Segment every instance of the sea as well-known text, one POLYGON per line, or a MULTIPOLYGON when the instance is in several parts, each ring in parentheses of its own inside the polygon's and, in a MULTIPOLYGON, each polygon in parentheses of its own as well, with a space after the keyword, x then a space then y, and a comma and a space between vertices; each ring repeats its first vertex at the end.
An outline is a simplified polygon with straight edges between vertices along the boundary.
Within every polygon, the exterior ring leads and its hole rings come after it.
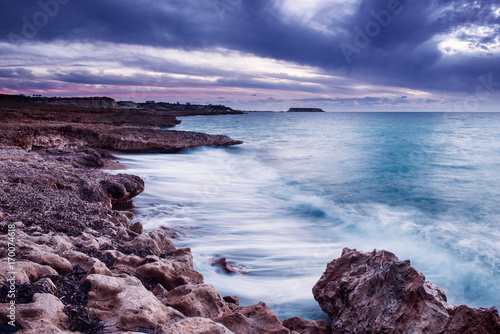
POLYGON ((181 117, 182 123, 174 129, 226 135, 245 143, 230 147, 203 147, 185 150, 176 154, 123 154, 118 156, 129 172, 140 176, 147 182, 145 192, 134 199, 136 221, 141 221, 146 230, 165 227, 175 234, 176 247, 191 247, 196 268, 222 295, 238 295, 241 305, 250 305, 264 300, 282 320, 295 315, 310 319, 326 319, 310 291, 326 268, 327 263, 340 256, 344 246, 367 252, 378 249, 392 251, 401 261, 406 259, 430 281, 444 289, 450 303, 475 307, 500 307, 500 113, 298 113, 250 112, 242 115, 181 117), (228 274, 210 264, 213 259, 223 257, 242 273, 228 274))

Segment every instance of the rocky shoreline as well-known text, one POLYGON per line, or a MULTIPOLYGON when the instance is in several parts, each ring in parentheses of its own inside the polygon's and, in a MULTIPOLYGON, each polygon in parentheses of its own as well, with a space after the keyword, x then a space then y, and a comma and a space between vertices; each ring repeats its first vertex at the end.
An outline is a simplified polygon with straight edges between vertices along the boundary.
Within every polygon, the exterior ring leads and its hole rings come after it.
POLYGON ((119 121, 100 109, 100 116, 91 115, 97 111, 83 109, 71 112, 66 109, 34 112, 5 107, 1 113, 0 142, 0 315, 3 325, 0 331, 19 329, 18 333, 166 333, 170 334, 235 333, 308 333, 500 333, 500 318, 496 309, 475 309, 447 304, 444 292, 430 283, 406 261, 399 261, 392 253, 381 251, 366 253, 345 249, 341 257, 331 262, 313 290, 315 298, 332 320, 332 326, 321 320, 314 321, 295 317, 281 321, 264 302, 249 306, 240 306, 237 296, 222 296, 210 285, 205 283, 203 275, 193 269, 193 258, 189 248, 177 249, 163 229, 145 232, 141 223, 134 221, 132 212, 114 210, 119 206, 130 201, 144 190, 144 182, 139 177, 125 174, 110 175, 98 169, 117 159, 108 151, 167 153, 202 145, 233 145, 242 143, 223 136, 213 136, 191 132, 167 131, 155 128, 178 124, 175 118, 155 118, 155 114, 119 114, 119 121), (110 120, 102 125, 99 119, 110 120))

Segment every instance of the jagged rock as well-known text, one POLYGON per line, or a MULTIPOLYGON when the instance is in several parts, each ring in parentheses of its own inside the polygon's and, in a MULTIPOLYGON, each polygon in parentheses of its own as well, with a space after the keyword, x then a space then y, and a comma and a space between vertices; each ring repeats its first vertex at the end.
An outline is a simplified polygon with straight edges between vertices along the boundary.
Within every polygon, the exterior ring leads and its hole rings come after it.
POLYGON ((176 249, 175 245, 172 242, 168 237, 165 232, 159 229, 157 229, 149 233, 149 236, 154 239, 160 250, 160 254, 164 254, 172 252, 174 252, 176 249))
POLYGON ((198 317, 192 317, 180 321, 170 325, 163 325, 161 329, 161 334, 234 334, 234 333, 222 325, 213 321, 209 319, 198 317))
POLYGON ((116 250, 108 250, 104 252, 114 259, 114 264, 113 269, 117 268, 117 267, 121 266, 124 268, 135 268, 140 266, 144 261, 144 259, 136 255, 126 255, 116 250))
POLYGON ((187 284, 198 284, 203 283, 203 275, 184 264, 177 262, 172 262, 164 259, 149 257, 147 259, 156 261, 141 265, 136 271, 137 275, 143 278, 154 279, 163 285, 169 291, 179 286, 187 284))
POLYGON ((193 256, 190 248, 183 248, 170 252, 166 257, 166 259, 170 261, 182 263, 186 265, 190 268, 193 269, 193 256))
POLYGON ((500 318, 496 309, 497 308, 484 308, 474 309, 464 305, 460 305, 453 309, 450 313, 451 319, 446 326, 444 333, 454 334, 459 333, 466 333, 470 334, 477 333, 500 333, 500 318))
POLYGON ((464 306, 456 307, 446 302, 446 297, 443 291, 425 280, 424 276, 410 265, 410 260, 401 261, 391 252, 374 250, 370 253, 359 252, 354 249, 344 248, 341 257, 328 264, 325 272, 313 288, 313 294, 323 310, 331 317, 333 333, 458 333, 454 328, 470 328, 464 332, 476 333, 475 328, 487 328, 500 333, 500 318, 496 308, 475 310, 464 306))
POLYGON ((123 244, 122 251, 131 254, 142 255, 146 255, 153 254, 158 256, 163 254, 162 250, 159 247, 156 241, 152 237, 147 234, 141 234, 132 240, 123 244))
POLYGON ((226 303, 218 293, 213 286, 206 284, 190 284, 180 286, 169 292, 166 296, 167 298, 165 304, 176 309, 188 317, 197 317, 212 318, 221 317, 224 313, 230 311, 226 303))
POLYGON ((291 331, 301 334, 329 334, 333 332, 330 326, 326 321, 322 320, 308 320, 298 317, 293 317, 283 321, 283 325, 291 331))
POLYGON ((232 304, 238 306, 239 306, 239 300, 237 296, 224 296, 223 298, 225 302, 229 303, 227 304, 232 304))
POLYGON ((236 268, 235 266, 227 263, 227 259, 224 257, 221 258, 212 260, 211 265, 216 266, 217 266, 222 269, 225 273, 234 273, 243 274, 246 272, 242 269, 236 268))
POLYGON ((240 306, 221 317, 213 319, 213 320, 222 324, 235 333, 242 334, 289 334, 290 332, 287 328, 282 325, 278 318, 264 302, 263 302, 250 306, 240 306))
POLYGON ((184 317, 181 313, 173 309, 162 304, 150 291, 146 290, 137 278, 128 276, 124 277, 113 277, 94 274, 86 276, 85 280, 91 283, 91 289, 88 295, 88 302, 87 307, 92 308, 101 320, 106 320, 110 318, 118 318, 117 325, 120 329, 127 330, 133 330, 139 328, 146 328, 151 329, 155 328, 157 324, 163 324, 175 319, 183 319, 184 317))

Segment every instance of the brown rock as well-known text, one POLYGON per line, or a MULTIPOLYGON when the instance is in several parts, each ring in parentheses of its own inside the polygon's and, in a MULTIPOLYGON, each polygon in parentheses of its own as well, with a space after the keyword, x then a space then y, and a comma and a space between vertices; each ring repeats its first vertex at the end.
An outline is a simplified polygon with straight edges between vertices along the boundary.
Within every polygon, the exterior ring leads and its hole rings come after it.
POLYGON ((219 318, 213 319, 213 320, 222 324, 235 333, 242 334, 289 334, 290 332, 287 328, 282 325, 278 318, 265 303, 261 302, 251 306, 241 306, 219 318))
POLYGON ((149 236, 154 239, 158 246, 161 252, 161 254, 165 254, 167 253, 174 252, 176 249, 175 245, 172 242, 168 237, 165 232, 159 229, 157 229, 149 233, 149 236))
POLYGON ((223 297, 224 301, 225 301, 229 304, 233 304, 237 306, 239 306, 239 300, 237 296, 225 296, 223 297))
POLYGON ((33 262, 43 265, 47 265, 61 273, 64 272, 70 272, 73 268, 72 264, 66 259, 54 253, 44 252, 30 252, 29 253, 25 253, 22 257, 27 259, 33 262))
POLYGON ((114 276, 114 275, 107 267, 104 263, 98 260, 95 260, 94 264, 92 266, 88 271, 86 275, 89 276, 87 275, 97 274, 107 276, 114 276))
POLYGON ((50 278, 42 278, 35 283, 35 286, 39 287, 41 290, 47 293, 49 293, 53 295, 56 295, 57 289, 53 282, 50 278))
POLYGON ((223 257, 219 259, 213 259, 211 263, 213 266, 217 266, 221 268, 225 273, 235 273, 242 274, 246 272, 242 269, 239 269, 232 265, 227 263, 227 259, 224 257, 223 257))
POLYGON ((167 294, 167 298, 165 304, 176 309, 188 317, 195 317, 214 318, 222 316, 224 313, 230 311, 226 304, 226 303, 218 293, 213 286, 206 284, 191 284, 179 286, 167 294))
POLYGON ((441 289, 426 281, 424 276, 412 267, 409 260, 399 261, 395 255, 389 252, 375 250, 370 253, 359 252, 354 249, 344 248, 341 257, 329 263, 325 272, 313 288, 313 293, 320 306, 332 319, 332 328, 335 333, 457 333, 453 328, 492 328, 500 332, 500 320, 496 308, 475 310, 464 306, 457 308, 447 303, 445 294, 441 289))
MULTIPOLYGON (((167 290, 171 290, 179 286, 187 284, 198 284, 203 283, 203 275, 184 264, 183 263, 173 262, 163 259, 157 259, 157 261, 145 264, 139 267, 136 272, 141 278, 155 279, 164 286, 167 290)), ((155 260, 152 257, 148 259, 155 260)))
POLYGON ((32 303, 17 305, 16 312, 17 314, 16 321, 22 329, 35 329, 39 328, 40 321, 44 320, 46 325, 53 326, 60 330, 64 328, 68 319, 64 311, 64 306, 58 298, 51 294, 40 294, 36 293, 33 297, 32 303))
POLYGON ((157 324, 163 324, 175 319, 181 319, 185 317, 182 314, 175 310, 162 304, 150 291, 146 290, 137 278, 128 276, 124 277, 113 277, 93 274, 86 277, 86 281, 90 282, 92 287, 88 295, 88 302, 87 307, 94 309, 97 316, 102 320, 106 320, 110 318, 117 318, 117 327, 126 330, 133 330, 139 328, 143 328, 154 329, 157 324))
POLYGON ((180 321, 170 325, 163 325, 161 329, 161 334, 234 334, 234 333, 222 325, 213 321, 209 319, 197 317, 192 317, 180 321))
POLYGON ((333 332, 329 324, 323 320, 308 320, 298 317, 293 317, 283 321, 283 325, 291 331, 296 332, 302 334, 329 334, 333 332))
POLYGON ((170 261, 183 263, 184 264, 188 266, 189 268, 193 268, 193 258, 192 253, 190 248, 183 248, 170 252, 166 257, 166 259, 170 261))
POLYGON ((142 234, 143 232, 143 226, 141 222, 136 222, 130 226, 130 229, 134 232, 138 234, 142 234))
POLYGON ((210 135, 196 132, 172 131, 136 126, 119 126, 99 124, 80 124, 76 123, 58 124, 37 124, 9 123, 2 125, 2 131, 0 131, 0 144, 22 147, 27 150, 41 148, 50 149, 69 145, 73 143, 95 149, 101 149, 135 153, 174 153, 183 149, 201 146, 225 146, 242 144, 242 141, 237 141, 222 135, 210 135))
POLYGON ((158 246, 155 240, 150 236, 146 234, 139 235, 131 241, 123 244, 122 248, 124 252, 141 256, 152 254, 159 256, 163 253, 158 246))
MULTIPOLYGON (((30 283, 30 280, 35 281, 45 277, 57 276, 59 274, 54 269, 46 265, 40 265, 40 264, 25 260, 17 260, 15 267, 17 273, 16 276, 16 284, 30 283)), ((8 265, 7 258, 2 258, 0 261, 0 281, 2 282, 7 279, 8 265)))
POLYGON ((445 333, 455 334, 456 333, 465 333, 469 334, 478 333, 500 333, 500 319, 498 311, 495 307, 491 308, 485 308, 473 309, 464 305, 462 305, 453 309, 450 313, 452 318, 448 323, 445 330, 445 333))
POLYGON ((94 264, 97 260, 83 253, 75 251, 67 251, 62 254, 63 258, 64 257, 70 262, 74 265, 78 265, 86 271, 90 270, 94 264))

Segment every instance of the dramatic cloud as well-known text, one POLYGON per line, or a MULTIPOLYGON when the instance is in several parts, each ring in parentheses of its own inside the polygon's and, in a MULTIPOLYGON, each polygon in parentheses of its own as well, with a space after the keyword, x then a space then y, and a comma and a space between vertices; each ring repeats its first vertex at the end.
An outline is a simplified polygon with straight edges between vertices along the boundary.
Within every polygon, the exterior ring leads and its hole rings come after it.
POLYGON ((149 98, 215 102, 223 100, 238 108, 283 108, 292 103, 318 103, 330 110, 344 109, 348 104, 354 108, 377 109, 472 109, 471 103, 492 109, 500 95, 500 6, 497 0, 466 1, 436 0, 313 0, 305 2, 290 0, 174 0, 164 1, 142 0, 91 0, 85 1, 65 0, 15 1, 0 0, 2 11, 0 23, 0 92, 50 93, 60 95, 95 94, 140 100, 149 98))

